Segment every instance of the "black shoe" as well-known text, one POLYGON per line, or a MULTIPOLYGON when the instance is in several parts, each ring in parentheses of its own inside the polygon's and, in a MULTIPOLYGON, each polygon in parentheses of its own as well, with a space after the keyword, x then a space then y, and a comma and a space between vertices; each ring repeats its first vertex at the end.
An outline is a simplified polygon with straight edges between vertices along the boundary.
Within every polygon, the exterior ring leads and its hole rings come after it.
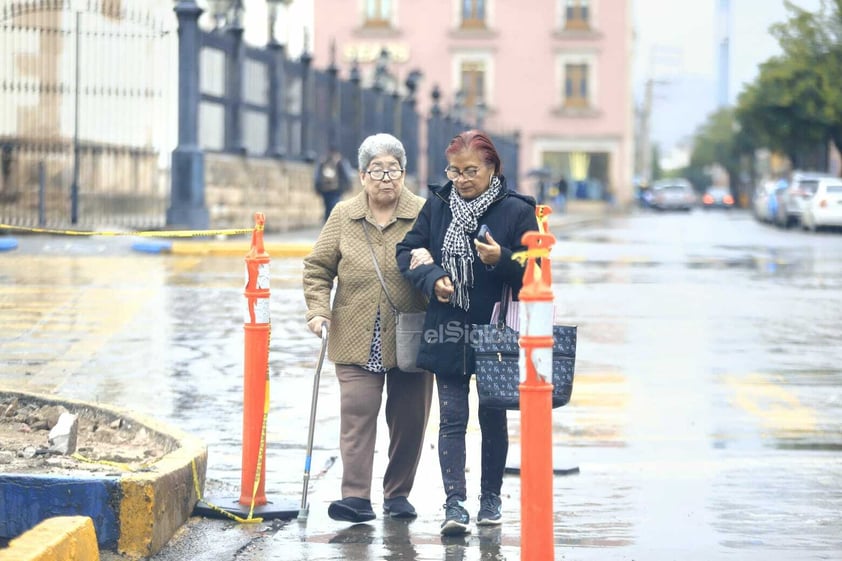
POLYGON ((500 500, 500 495, 493 493, 487 493, 479 496, 479 511, 477 514, 477 526, 495 526, 503 522, 503 517, 500 512, 500 508, 504 502, 500 500))
POLYGON ((441 526, 441 535, 460 535, 470 533, 469 527, 470 517, 466 509, 462 506, 461 502, 455 499, 449 499, 444 506, 445 512, 445 519, 441 526))
POLYGON ((498 494, 491 493, 487 493, 480 496, 480 508, 477 517, 477 526, 498 525, 502 523, 501 510, 501 500, 498 494))
POLYGON ((358 523, 374 520, 377 517, 372 509, 370 500, 354 497, 348 497, 341 500, 333 501, 328 508, 328 516, 334 520, 358 523))
POLYGON ((384 499, 384 506, 383 504, 384 513, 392 518, 399 519, 413 519, 417 517, 416 511, 406 497, 400 496, 389 499, 384 499))

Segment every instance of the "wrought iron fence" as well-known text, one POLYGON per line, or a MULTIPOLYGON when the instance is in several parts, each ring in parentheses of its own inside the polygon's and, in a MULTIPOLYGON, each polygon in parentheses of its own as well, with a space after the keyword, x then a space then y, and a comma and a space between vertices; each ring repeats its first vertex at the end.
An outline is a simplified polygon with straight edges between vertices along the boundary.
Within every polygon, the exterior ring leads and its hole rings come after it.
POLYGON ((169 190, 168 180, 169 154, 175 143, 175 52, 177 41, 173 16, 147 9, 144 3, 125 0, 90 0, 85 2, 0 0, 0 121, 0 222, 26 226, 101 226, 150 227, 163 225, 169 190))
MULTIPOLYGON (((200 9, 194 1, 152 4, 142 0, 0 0, 0 149, 0 222, 16 225, 149 228, 167 226, 207 227, 208 215, 204 197, 204 152, 215 152, 311 162, 333 143, 353 162, 361 139, 376 132, 389 132, 401 138, 407 151, 409 172, 419 183, 443 181, 444 149, 454 134, 477 125, 440 110, 435 90, 433 111, 425 123, 415 107, 419 72, 411 72, 404 84, 363 86, 358 67, 351 67, 345 79, 333 62, 325 69, 313 69, 308 52, 293 61, 278 42, 259 47, 244 44, 241 26, 208 31, 198 28, 200 9), (426 145, 426 169, 417 169, 421 147, 426 145), (421 140, 422 124, 427 128, 425 143, 421 140)), ((517 176, 518 139, 511 135, 493 135, 509 176, 517 176)))

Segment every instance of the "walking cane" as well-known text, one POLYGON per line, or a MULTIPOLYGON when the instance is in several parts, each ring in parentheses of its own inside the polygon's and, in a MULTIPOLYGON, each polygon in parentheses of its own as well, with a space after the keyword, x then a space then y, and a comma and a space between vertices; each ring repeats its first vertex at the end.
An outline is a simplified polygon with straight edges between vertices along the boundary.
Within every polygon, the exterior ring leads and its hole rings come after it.
POLYGON ((321 348, 314 378, 309 425, 302 495, 301 503, 298 516, 298 520, 306 520, 308 516, 309 506, 307 502, 308 488, 309 484, 312 454, 314 430, 318 398, 318 394, 320 381, 320 376, 326 352, 328 339, 328 333, 327 322, 321 324, 321 348))

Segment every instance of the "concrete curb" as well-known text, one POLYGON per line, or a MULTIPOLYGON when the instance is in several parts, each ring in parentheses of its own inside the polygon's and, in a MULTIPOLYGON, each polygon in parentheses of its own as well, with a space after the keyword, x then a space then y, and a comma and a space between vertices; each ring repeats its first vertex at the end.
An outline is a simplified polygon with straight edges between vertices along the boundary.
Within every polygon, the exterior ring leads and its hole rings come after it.
POLYGON ((10 542, 8 548, 0 550, 0 561, 99 561, 99 553, 95 529, 91 518, 83 516, 49 518, 10 542))
POLYGON ((104 476, 93 474, 89 477, 13 474, 0 474, 0 537, 14 538, 44 521, 56 517, 88 516, 92 519, 99 546, 135 558, 155 555, 189 518, 198 499, 196 487, 203 493, 207 463, 207 447, 202 441, 145 416, 111 407, 0 388, 0 394, 16 397, 21 401, 43 405, 62 405, 74 414, 84 415, 95 412, 111 419, 120 419, 137 424, 164 441, 172 450, 150 466, 148 471, 104 476))

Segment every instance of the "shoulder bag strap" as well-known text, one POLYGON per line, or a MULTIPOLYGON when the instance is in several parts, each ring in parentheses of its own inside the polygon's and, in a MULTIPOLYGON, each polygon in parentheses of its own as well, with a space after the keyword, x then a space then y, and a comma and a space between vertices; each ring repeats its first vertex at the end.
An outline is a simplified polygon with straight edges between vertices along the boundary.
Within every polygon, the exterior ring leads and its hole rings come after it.
POLYGON ((396 317, 398 311, 391 299, 387 290, 384 278, 380 269, 369 235, 365 217, 362 221, 363 228, 369 250, 371 254, 375 270, 380 282, 386 296, 387 300, 395 313, 396 317))
POLYGON ((509 305, 512 299, 512 292, 508 283, 504 283, 502 287, 501 299, 500 300, 500 306, 497 321, 497 328, 501 330, 506 326, 506 323, 509 305))

